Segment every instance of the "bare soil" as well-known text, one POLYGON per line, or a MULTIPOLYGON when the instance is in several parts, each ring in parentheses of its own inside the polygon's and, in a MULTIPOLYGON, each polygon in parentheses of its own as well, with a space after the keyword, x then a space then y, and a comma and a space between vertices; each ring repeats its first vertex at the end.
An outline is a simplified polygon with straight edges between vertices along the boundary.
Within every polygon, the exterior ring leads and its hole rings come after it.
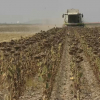
MULTIPOLYGON (((61 63, 60 61, 60 66, 58 67, 58 71, 56 75, 55 82, 54 80, 53 88, 50 99, 48 100, 100 100, 100 84, 95 75, 92 68, 90 63, 86 55, 85 54, 84 50, 82 46, 82 44, 79 37, 76 34, 76 33, 79 34, 77 30, 74 28, 70 28, 67 30, 66 28, 66 38, 62 54, 61 63), (78 57, 79 57, 83 58, 81 60, 83 61, 79 62, 76 62, 76 61, 78 57), (76 49, 72 52, 71 53, 73 54, 70 54, 71 48, 75 48, 76 49), (81 50, 82 48, 82 52, 81 53, 79 52, 77 53, 78 50, 81 50), (73 62, 73 70, 71 66, 71 65, 73 62), (74 51, 75 53, 75 54, 73 53, 74 51)), ((46 100, 48 99, 43 99, 43 87, 44 87, 41 81, 39 79, 37 74, 34 79, 32 78, 28 80, 26 81, 28 81, 26 89, 23 94, 24 95, 20 96, 19 100, 46 100)), ((4 100, 2 97, 2 92, 0 92, 0 100, 4 100)))
MULTIPOLYGON (((68 42, 69 40, 67 36, 66 35, 66 42, 64 47, 63 54, 59 70, 57 74, 56 80, 55 83, 51 97, 51 99, 49 100, 72 100, 73 96, 71 94, 71 87, 72 81, 70 79, 71 72, 70 69, 71 56, 69 54, 69 49, 68 42)), ((67 31, 66 34, 67 35, 67 31)))

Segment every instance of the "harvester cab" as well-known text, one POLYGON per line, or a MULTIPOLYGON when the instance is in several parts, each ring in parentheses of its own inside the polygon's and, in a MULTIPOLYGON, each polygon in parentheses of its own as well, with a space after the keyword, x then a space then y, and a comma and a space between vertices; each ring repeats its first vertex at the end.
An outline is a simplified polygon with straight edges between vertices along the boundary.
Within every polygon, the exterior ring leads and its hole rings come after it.
POLYGON ((84 26, 84 23, 82 22, 83 14, 79 13, 79 10, 77 9, 68 9, 66 14, 64 14, 63 13, 62 18, 64 18, 64 26, 84 26))

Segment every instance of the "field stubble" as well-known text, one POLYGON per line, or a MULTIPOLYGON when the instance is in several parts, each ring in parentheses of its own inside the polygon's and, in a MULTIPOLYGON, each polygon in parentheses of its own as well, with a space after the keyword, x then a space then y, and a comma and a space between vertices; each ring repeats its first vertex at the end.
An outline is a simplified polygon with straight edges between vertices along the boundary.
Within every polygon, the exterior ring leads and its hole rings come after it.
POLYGON ((0 43, 0 51, 1 53, 0 58, 0 62, 2 62, 0 65, 0 75, 1 79, 2 79, 0 84, 2 93, 2 99, 5 98, 9 100, 18 100, 19 96, 21 100, 24 99, 24 100, 29 98, 34 97, 33 100, 41 98, 49 99, 51 94, 55 78, 60 62, 61 56, 62 55, 61 53, 63 49, 63 46, 65 38, 65 29, 58 28, 54 28, 47 31, 48 32, 42 31, 30 37, 24 38, 22 37, 21 39, 17 40, 12 40, 8 42, 4 42, 0 43), (30 97, 28 92, 28 97, 27 95, 27 91, 35 91, 30 97), (43 84, 41 88, 39 88, 41 86, 38 84, 43 84), (35 93, 36 98, 34 96, 35 93), (36 87, 33 86, 37 85, 36 86, 36 87), (24 97, 21 96, 24 95, 24 97), (36 82, 35 80, 36 78, 36 82))
POLYGON ((0 91, 2 91, 0 94, 0 99, 3 100, 57 100, 66 100, 66 98, 69 100, 99 100, 100 98, 100 87, 99 85, 100 79, 100 36, 99 31, 100 33, 100 28, 76 28, 71 27, 69 28, 53 28, 47 31, 42 31, 32 36, 25 38, 23 38, 23 37, 18 40, 12 40, 8 42, 1 42, 0 45, 0 79, 1 77, 0 86, 0 91))

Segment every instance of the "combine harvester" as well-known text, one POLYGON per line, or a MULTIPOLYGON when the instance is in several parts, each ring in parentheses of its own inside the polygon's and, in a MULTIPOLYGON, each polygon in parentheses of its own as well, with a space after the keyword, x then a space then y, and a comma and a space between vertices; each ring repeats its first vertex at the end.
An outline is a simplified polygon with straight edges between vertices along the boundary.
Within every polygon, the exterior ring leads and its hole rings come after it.
POLYGON ((62 18, 64 18, 64 27, 67 26, 84 26, 84 24, 82 20, 83 16, 83 14, 79 13, 79 10, 77 9, 68 9, 66 14, 64 14, 63 13, 62 18))

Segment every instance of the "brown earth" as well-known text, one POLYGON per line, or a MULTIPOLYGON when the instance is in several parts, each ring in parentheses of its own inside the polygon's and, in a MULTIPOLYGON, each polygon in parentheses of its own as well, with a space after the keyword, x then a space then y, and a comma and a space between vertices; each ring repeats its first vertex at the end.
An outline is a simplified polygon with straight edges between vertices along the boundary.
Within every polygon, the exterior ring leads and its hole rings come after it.
MULTIPOLYGON (((72 29, 68 29, 67 31, 66 29, 66 41, 64 47, 62 56, 60 66, 57 74, 55 80, 55 84, 54 84, 50 100, 99 100, 100 98, 100 88, 98 80, 96 78, 92 68, 91 67, 90 62, 88 60, 87 56, 85 54, 84 49, 82 53, 76 53, 78 54, 74 56, 76 57, 78 55, 79 57, 79 55, 83 57, 83 61, 79 63, 76 64, 73 69, 75 70, 79 65, 81 67, 79 68, 78 69, 78 73, 82 73, 82 76, 79 77, 74 74, 78 74, 77 73, 73 73, 71 66, 72 60, 73 59, 71 55, 69 54, 70 50, 70 48, 73 44, 74 43, 76 42, 72 40, 75 38, 76 39, 78 39, 77 35, 75 35, 75 33, 77 31, 72 31, 72 29), (75 78, 77 79, 77 76, 79 79, 78 83, 75 83, 75 78), (78 85, 79 85, 79 87, 75 87, 75 84, 78 85), (75 36, 73 38, 73 33, 75 36), (78 93, 79 90, 79 95, 78 93)), ((79 43, 75 44, 75 48, 76 47, 83 49, 82 46, 82 44, 79 40, 79 43)), ((29 99, 26 100, 36 100, 33 95, 33 97, 29 99)), ((37 96, 38 98, 38 93, 37 96)), ((74 28, 73 30, 75 30, 74 28)))
MULTIPOLYGON (((1 91, 0 94, 1 100, 4 100, 2 96, 9 97, 8 93, 12 96, 12 100, 24 100, 100 100, 100 47, 100 33, 99 35, 100 28, 89 28, 73 27, 69 27, 67 28, 54 28, 47 31, 40 31, 42 32, 34 35, 34 36, 27 38, 22 39, 18 41, 14 41, 14 46, 11 46, 12 42, 5 43, 4 47, 2 42, 1 45, 1 50, 3 50, 4 55, 4 60, 0 58, 0 61, 3 61, 2 65, 1 63, 1 68, 4 72, 0 76, 6 83, 3 85, 8 86, 9 86, 10 90, 6 93, 1 91), (18 56, 15 56, 16 52, 10 56, 6 58, 5 58, 8 54, 9 56, 9 51, 5 52, 7 50, 12 50, 15 48, 17 52, 18 56), (11 72, 15 70, 15 73, 11 73, 9 74, 8 72, 10 67, 5 64, 12 66, 13 63, 17 64, 15 69, 14 65, 10 70, 11 72), (23 47, 23 42, 26 48, 25 50, 23 47), (20 80, 17 75, 17 74, 18 72, 20 77, 20 80), (12 85, 11 85, 7 83, 12 82, 12 85), (10 75, 12 74, 15 76, 14 77, 10 75), (12 80, 9 79, 9 75, 10 77, 12 80), (23 73, 19 73, 21 71, 23 73), (19 90, 21 90, 21 94, 19 90), (20 49, 20 51, 18 50, 17 49, 20 49), (19 87, 22 86, 22 88, 19 87), (25 52, 28 51, 27 53, 25 52), (18 67, 19 69, 16 68, 18 67), (13 91, 12 89, 13 86, 13 91), (9 93, 11 92, 12 94, 9 93)), ((1 85, 4 90, 6 90, 4 86, 1 85)))

